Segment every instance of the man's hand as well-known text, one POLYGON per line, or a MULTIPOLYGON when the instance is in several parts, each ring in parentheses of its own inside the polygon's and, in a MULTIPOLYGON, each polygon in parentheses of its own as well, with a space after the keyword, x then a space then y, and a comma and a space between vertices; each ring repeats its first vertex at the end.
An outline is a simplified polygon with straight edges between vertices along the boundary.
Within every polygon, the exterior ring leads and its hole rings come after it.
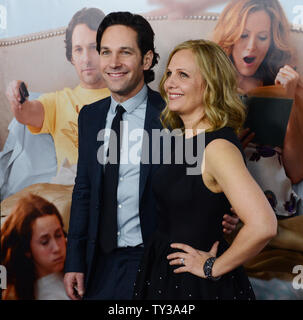
POLYGON ((73 300, 80 300, 83 298, 84 292, 84 273, 69 272, 65 274, 64 279, 64 284, 67 295, 73 300))
POLYGON ((8 100, 10 104, 12 112, 16 117, 16 115, 22 107, 21 102, 20 104, 21 98, 21 96, 19 90, 20 86, 22 82, 21 80, 14 80, 9 83, 7 87, 6 94, 8 100))
POLYGON ((223 224, 223 232, 226 234, 230 234, 234 231, 236 227, 239 222, 239 219, 235 212, 233 208, 231 208, 232 213, 233 213, 232 215, 226 214, 223 217, 222 226, 223 224))
POLYGON ((15 80, 10 82, 7 88, 6 93, 7 98, 10 104, 11 109, 17 121, 25 125, 29 125, 36 128, 40 129, 42 127, 44 119, 44 109, 42 103, 37 100, 28 101, 27 99, 23 104, 20 103, 21 97, 19 90, 20 86, 22 82, 21 80, 15 80))
POLYGON ((250 129, 248 128, 242 129, 238 136, 238 138, 240 141, 242 145, 242 147, 244 150, 247 146, 253 139, 255 135, 255 133, 250 131, 250 129))

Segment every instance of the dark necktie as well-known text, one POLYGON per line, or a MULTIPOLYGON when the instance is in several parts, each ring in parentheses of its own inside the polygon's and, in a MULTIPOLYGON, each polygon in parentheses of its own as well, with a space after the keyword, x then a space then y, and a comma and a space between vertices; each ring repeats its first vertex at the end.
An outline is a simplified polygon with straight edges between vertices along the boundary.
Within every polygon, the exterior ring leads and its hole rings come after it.
POLYGON ((117 191, 119 174, 120 154, 121 143, 120 138, 120 121, 122 121, 122 114, 126 111, 121 105, 117 105, 116 110, 116 114, 112 123, 110 136, 108 149, 109 161, 105 166, 103 192, 103 205, 100 220, 100 248, 103 253, 108 253, 117 247, 117 191), (116 154, 116 157, 111 156, 116 154))

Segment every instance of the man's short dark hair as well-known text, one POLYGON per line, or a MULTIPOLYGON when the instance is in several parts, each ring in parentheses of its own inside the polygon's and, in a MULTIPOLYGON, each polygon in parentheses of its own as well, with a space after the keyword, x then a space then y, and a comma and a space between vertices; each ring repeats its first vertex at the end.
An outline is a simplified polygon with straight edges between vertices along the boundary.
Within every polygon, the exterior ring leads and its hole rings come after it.
POLYGON ((159 58, 159 54, 155 52, 154 41, 154 33, 148 21, 143 17, 141 15, 133 14, 129 12, 113 12, 105 16, 98 29, 97 34, 97 50, 100 55, 100 49, 101 41, 104 31, 109 27, 115 25, 123 25, 132 28, 137 34, 137 43, 141 53, 143 59, 144 56, 150 49, 154 54, 152 63, 150 69, 144 71, 144 82, 148 83, 154 80, 154 71, 150 70, 157 64, 159 58))
POLYGON ((105 15, 102 10, 95 8, 84 8, 75 13, 68 25, 66 32, 65 38, 66 56, 67 60, 71 62, 72 58, 72 38, 73 32, 76 26, 80 24, 84 24, 90 29, 94 31, 97 31, 98 27, 102 21, 105 16, 105 15))

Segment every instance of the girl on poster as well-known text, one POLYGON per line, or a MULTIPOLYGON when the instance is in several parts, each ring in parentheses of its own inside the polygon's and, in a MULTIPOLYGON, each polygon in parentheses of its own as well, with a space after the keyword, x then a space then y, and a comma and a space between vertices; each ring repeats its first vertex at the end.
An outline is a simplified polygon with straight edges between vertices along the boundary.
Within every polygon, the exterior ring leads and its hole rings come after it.
POLYGON ((20 199, 14 211, 6 219, 1 229, 1 264, 5 266, 7 270, 7 288, 2 294, 2 299, 7 300, 67 300, 68 298, 64 290, 62 273, 64 265, 66 253, 66 240, 63 228, 63 223, 62 218, 55 206, 51 203, 37 195, 31 194, 21 199, 20 199))

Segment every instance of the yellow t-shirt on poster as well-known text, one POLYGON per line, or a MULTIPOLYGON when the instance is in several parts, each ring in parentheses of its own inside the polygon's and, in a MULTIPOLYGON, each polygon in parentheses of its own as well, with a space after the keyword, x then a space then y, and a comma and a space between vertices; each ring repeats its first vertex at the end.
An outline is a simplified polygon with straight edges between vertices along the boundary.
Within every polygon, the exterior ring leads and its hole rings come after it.
POLYGON ((28 129, 34 134, 48 133, 52 135, 56 151, 58 170, 66 157, 70 164, 76 164, 78 159, 78 116, 81 109, 84 106, 105 98, 109 96, 110 92, 107 88, 99 89, 86 89, 78 85, 75 89, 65 88, 63 90, 41 95, 38 99, 43 104, 45 115, 43 125, 40 130, 34 127, 28 126, 28 129))

